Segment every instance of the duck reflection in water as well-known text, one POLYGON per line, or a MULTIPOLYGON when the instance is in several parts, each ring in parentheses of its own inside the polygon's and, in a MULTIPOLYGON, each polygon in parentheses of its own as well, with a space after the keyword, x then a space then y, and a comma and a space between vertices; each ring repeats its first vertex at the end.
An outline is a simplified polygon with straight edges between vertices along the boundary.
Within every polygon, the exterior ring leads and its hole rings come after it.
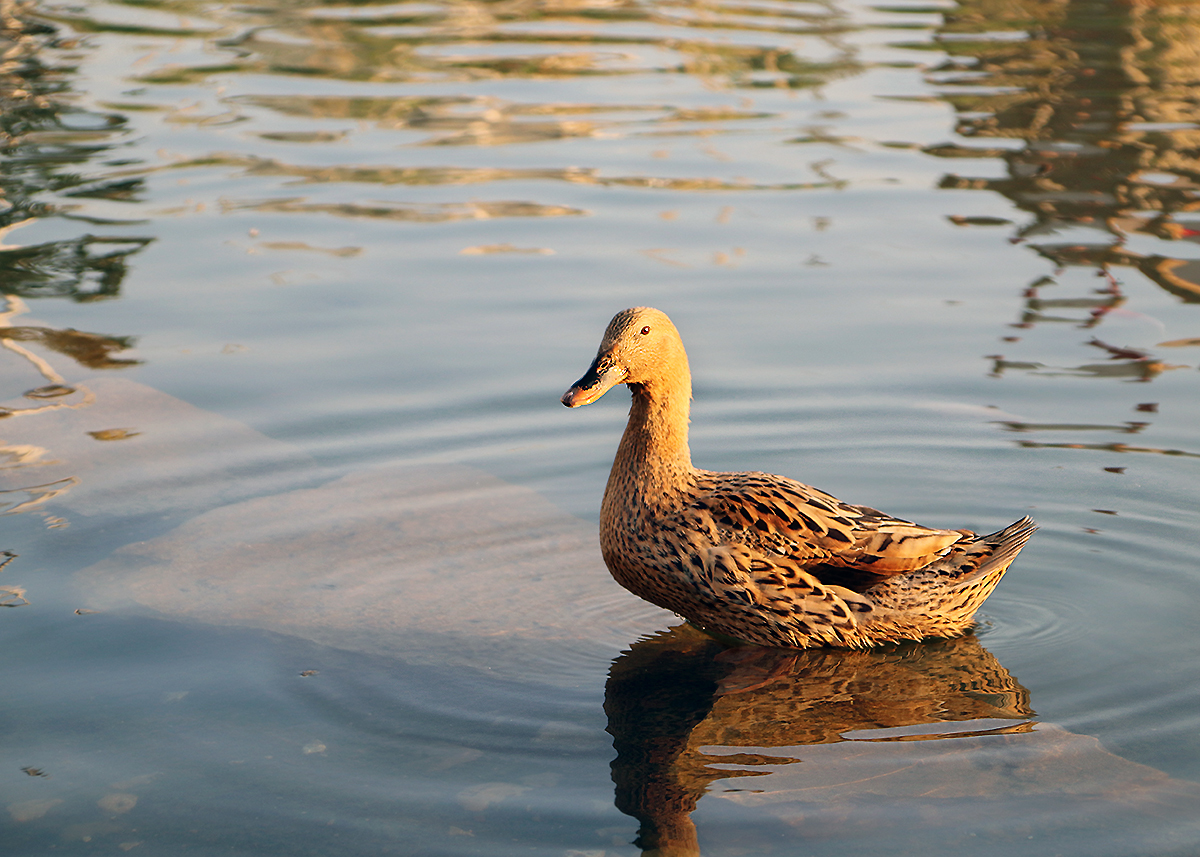
MULTIPOLYGON (((795 763, 798 759, 762 749, 840 743, 847 732, 964 721, 951 735, 1001 734, 1031 730, 1029 694, 973 636, 864 650, 728 648, 686 624, 638 642, 613 662, 606 688, 605 709, 617 756, 612 765, 617 808, 640 822, 636 845, 652 855, 699 855, 697 830, 690 815, 713 782, 732 777, 758 777, 773 773, 761 766, 795 763)), ((951 737, 926 732, 916 738, 951 737)))

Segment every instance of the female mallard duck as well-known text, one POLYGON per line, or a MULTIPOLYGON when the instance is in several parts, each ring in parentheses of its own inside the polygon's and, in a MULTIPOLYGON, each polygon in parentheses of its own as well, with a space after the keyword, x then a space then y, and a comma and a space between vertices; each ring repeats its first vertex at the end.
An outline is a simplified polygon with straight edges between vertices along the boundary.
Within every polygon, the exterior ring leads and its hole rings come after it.
POLYGON ((955 636, 969 629, 973 616, 1036 528, 1028 516, 992 535, 980 536, 968 530, 932 529, 897 519, 869 507, 848 504, 800 482, 764 473, 718 473, 693 468, 688 443, 691 379, 686 353, 676 328, 662 311, 643 307, 624 310, 612 318, 590 369, 561 398, 568 408, 592 403, 619 382, 632 388, 632 409, 605 491, 599 522, 603 557, 616 581, 636 595, 679 614, 702 629, 749 643, 775 647, 847 646, 862 647, 902 640, 955 636))

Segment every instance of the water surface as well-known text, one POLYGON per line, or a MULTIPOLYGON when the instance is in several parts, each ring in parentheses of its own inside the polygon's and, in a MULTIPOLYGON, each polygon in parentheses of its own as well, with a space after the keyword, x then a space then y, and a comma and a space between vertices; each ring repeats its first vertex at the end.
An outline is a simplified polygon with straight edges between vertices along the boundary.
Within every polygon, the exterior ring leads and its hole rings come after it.
POLYGON ((269 854, 919 853, 1188 855, 1200 847, 1197 631, 1200 426, 1200 103, 1200 14, 1188 4, 706 2, 6 3, 0 81, 0 345, 3 545, 19 556, 0 569, 7 734, 0 803, 13 855, 57 850, 269 854), (562 409, 557 397, 585 368, 612 313, 641 303, 667 310, 684 334, 695 380, 692 453, 699 467, 776 471, 925 524, 993 530, 1028 512, 1042 525, 965 640, 871 651, 732 654, 623 592, 606 575, 594 538, 600 498, 627 407, 622 389, 581 412, 562 409))

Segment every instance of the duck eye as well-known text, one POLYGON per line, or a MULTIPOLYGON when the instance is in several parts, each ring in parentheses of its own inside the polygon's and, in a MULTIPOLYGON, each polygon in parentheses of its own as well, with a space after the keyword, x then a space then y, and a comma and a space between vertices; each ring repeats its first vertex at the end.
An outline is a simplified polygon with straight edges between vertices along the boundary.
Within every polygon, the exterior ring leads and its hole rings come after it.
POLYGON ((641 335, 645 335, 649 333, 651 328, 647 325, 642 328, 640 332, 641 335))

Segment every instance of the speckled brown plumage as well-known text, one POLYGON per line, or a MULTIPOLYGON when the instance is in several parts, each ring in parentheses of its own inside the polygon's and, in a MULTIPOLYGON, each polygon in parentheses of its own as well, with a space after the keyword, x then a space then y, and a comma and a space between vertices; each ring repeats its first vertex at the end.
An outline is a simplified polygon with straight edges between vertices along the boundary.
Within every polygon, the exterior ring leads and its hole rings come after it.
POLYGON ((956 636, 969 629, 974 615, 1036 528, 1027 516, 995 534, 980 536, 970 531, 927 528, 863 506, 848 504, 803 483, 764 473, 718 473, 693 468, 687 441, 692 378, 679 332, 663 312, 641 306, 618 313, 608 326, 593 366, 561 399, 569 408, 591 403, 619 382, 632 388, 632 409, 607 485, 601 510, 600 539, 605 561, 617 582, 642 598, 677 613, 706 630, 758 645, 802 648, 821 645, 864 647, 897 640, 956 636))

